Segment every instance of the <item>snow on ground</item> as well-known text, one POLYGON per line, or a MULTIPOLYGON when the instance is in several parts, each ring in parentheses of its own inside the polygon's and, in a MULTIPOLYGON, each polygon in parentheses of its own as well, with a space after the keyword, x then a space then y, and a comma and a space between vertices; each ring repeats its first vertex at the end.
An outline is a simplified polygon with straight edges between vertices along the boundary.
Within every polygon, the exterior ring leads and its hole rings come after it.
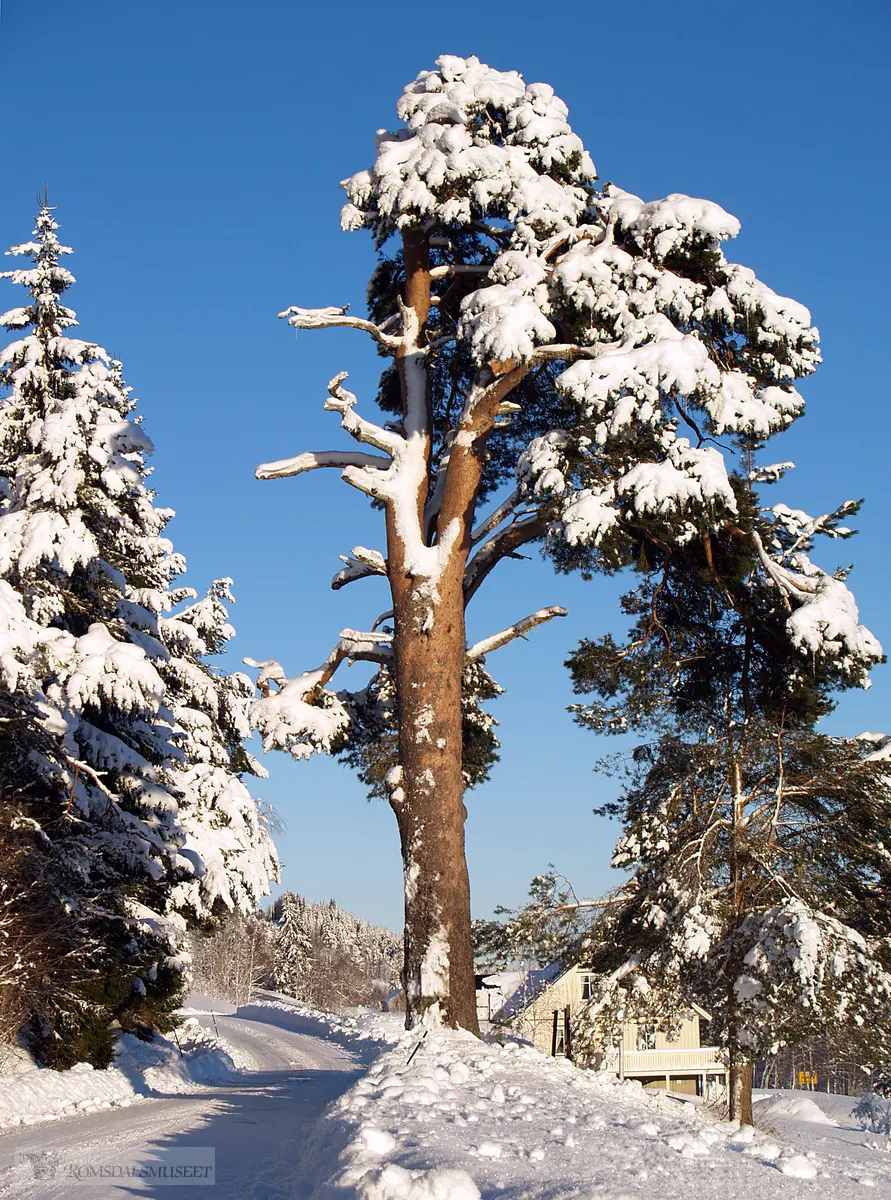
POLYGON ((697 1106, 646 1093, 637 1083, 577 1070, 565 1060, 548 1058, 526 1045, 484 1043, 460 1031, 402 1032, 349 1091, 336 1101, 298 1157, 288 1180, 280 1179, 273 1195, 329 1200, 491 1200, 568 1200, 695 1197, 702 1200, 812 1196, 825 1200, 848 1200, 852 1189, 876 1187, 891 1196, 891 1156, 871 1148, 867 1163, 811 1148, 799 1148, 771 1134, 719 1120, 697 1106))
POLYGON ((0 1199, 10 1200, 118 1200, 135 1195, 180 1200, 264 1200, 284 1194, 271 1183, 293 1168, 294 1146, 307 1136, 328 1104, 355 1082, 362 1067, 363 1052, 347 1049, 321 1034, 323 1019, 314 1021, 315 1033, 308 1033, 306 1019, 286 1011, 246 1006, 232 1012, 213 1011, 193 995, 188 1002, 188 1008, 205 1011, 200 1021, 230 1048, 230 1055, 250 1065, 245 1070, 230 1073, 226 1081, 186 1093, 164 1092, 129 1106, 75 1115, 33 1128, 14 1129, 0 1135, 0 1199), (206 1147, 215 1150, 215 1186, 180 1184, 172 1194, 165 1185, 126 1178, 116 1181, 94 1176, 96 1169, 167 1161, 170 1156, 200 1154, 206 1147))
MULTIPOLYGON (((365 1053, 371 1053, 388 1045, 400 1043, 406 1034, 404 1013, 391 1013, 365 1008, 348 1009, 339 1014, 315 1010, 292 998, 275 992, 258 990, 250 1008, 255 1020, 260 1009, 272 1009, 277 1014, 288 1014, 289 1027, 304 1029, 324 1038, 344 1044, 365 1044, 365 1053)), ((280 1020, 278 1015, 271 1019, 280 1020)))
POLYGON ((229 1001, 223 1000, 193 991, 188 994, 185 1005, 177 1011, 184 1015, 204 1015, 208 1014, 231 1015, 236 1012, 237 1006, 229 1001))
POLYGON ((864 1165, 871 1165, 878 1157, 891 1163, 891 1145, 887 1138, 863 1130, 851 1114, 857 1098, 842 1095, 782 1089, 755 1092, 754 1116, 756 1125, 804 1153, 843 1155, 864 1165))
MULTIPOLYGON (((773 1094, 757 1100, 757 1117, 760 1122, 765 1116, 792 1118, 807 1122, 828 1125, 837 1125, 836 1121, 832 1118, 808 1096, 800 1094, 796 1095, 773 1094)), ((850 1109, 854 1102, 849 1098, 845 1098, 850 1109)))
MULTIPOLYGON (((122 1154, 131 1160, 213 1146, 217 1162, 216 1187, 188 1185, 175 1192, 176 1200, 504 1200, 746 1200, 753 1194, 761 1200, 849 1200, 866 1189, 891 1198, 891 1155, 880 1149, 883 1141, 853 1128, 849 1098, 793 1093, 779 1099, 811 1100, 839 1125, 801 1119, 815 1114, 804 1105, 774 1103, 758 1117, 758 1130, 721 1121, 700 1106, 645 1092, 638 1084, 578 1070, 516 1042, 484 1042, 457 1031, 405 1032, 401 1015, 358 1011, 332 1017, 268 992, 233 1013, 191 996, 188 1007, 244 1067, 217 1085, 183 1095, 173 1091, 133 1106, 71 1117, 37 1129, 19 1129, 0 1136, 0 1200, 64 1200, 81 1195, 102 1200, 137 1195, 167 1197, 159 1185, 94 1181, 86 1190, 72 1189, 65 1178, 39 1179, 22 1155, 51 1153, 63 1164, 88 1165, 122 1154)), ((152 1068, 138 1063, 143 1081, 152 1068)))
POLYGON ((0 1128, 31 1125, 75 1114, 124 1107, 153 1094, 175 1094, 193 1091, 198 1087, 230 1080, 239 1065, 222 1041, 212 1036, 193 1019, 187 1019, 177 1032, 176 1041, 158 1036, 152 1043, 146 1043, 131 1035, 124 1035, 119 1039, 114 1065, 106 1070, 94 1070, 89 1064, 79 1063, 64 1072, 37 1067, 26 1055, 19 1053, 4 1063, 0 1081, 0 1128))

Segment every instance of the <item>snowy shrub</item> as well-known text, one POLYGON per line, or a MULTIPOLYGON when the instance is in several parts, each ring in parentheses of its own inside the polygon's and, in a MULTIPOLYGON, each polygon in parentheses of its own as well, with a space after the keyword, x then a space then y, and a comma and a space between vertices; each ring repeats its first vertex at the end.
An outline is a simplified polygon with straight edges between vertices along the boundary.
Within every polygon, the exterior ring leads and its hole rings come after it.
POLYGON ((891 1099, 871 1092, 860 1097, 852 1110, 851 1116, 857 1120, 861 1128, 876 1134, 891 1136, 891 1099))

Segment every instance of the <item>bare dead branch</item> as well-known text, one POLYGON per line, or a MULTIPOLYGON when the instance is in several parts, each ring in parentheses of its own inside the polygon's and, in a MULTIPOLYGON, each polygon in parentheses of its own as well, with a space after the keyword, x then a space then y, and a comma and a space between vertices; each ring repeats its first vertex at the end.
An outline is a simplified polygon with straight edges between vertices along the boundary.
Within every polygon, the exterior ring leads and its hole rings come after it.
MULTIPOLYGON (((109 789, 101 778, 99 773, 82 761, 66 755, 62 755, 68 763, 75 771, 75 787, 77 780, 77 775, 82 774, 88 777, 93 785, 109 800, 115 804, 119 804, 121 798, 109 789)), ((72 798, 74 789, 72 787, 72 798)))
POLYGON ((353 548, 351 556, 340 555, 340 560, 345 564, 344 568, 337 572, 332 579, 331 586, 333 590, 337 590, 356 580, 373 576, 387 576, 387 560, 379 551, 366 549, 365 547, 358 546, 353 548))
POLYGON ((279 314, 279 319, 286 319, 294 328, 307 329, 340 328, 355 328, 368 333, 378 344, 388 349, 394 349, 400 344, 400 338, 386 332, 372 321, 348 315, 348 305, 341 308, 333 306, 315 309, 292 306, 279 314))
POLYGON ((549 518, 540 512, 529 517, 511 524, 482 545, 467 565, 464 577, 465 605, 469 601, 498 562, 516 553, 519 547, 539 538, 546 532, 549 518))
POLYGON ((518 637, 525 638, 525 634, 533 628, 549 621, 554 617, 567 615, 567 610, 561 606, 556 605, 540 609, 500 632, 476 643, 467 650, 467 660, 472 661, 479 660, 489 653, 505 645, 518 637))
POLYGON ((348 376, 348 372, 341 372, 330 380, 327 386, 329 397, 324 406, 326 410, 341 413, 341 426, 358 441, 371 445, 394 457, 405 446, 405 439, 399 434, 368 421, 358 415, 354 410, 357 400, 356 395, 341 385, 348 376))
POLYGON ((280 478, 293 476, 320 468, 336 468, 341 469, 350 467, 386 471, 391 464, 391 460, 362 452, 346 451, 305 452, 292 458, 259 465, 255 471, 255 477, 260 480, 280 478))
POLYGON ((512 228, 503 228, 481 221, 472 221, 470 227, 475 231, 480 233, 494 241, 500 246, 510 243, 513 231, 512 228))
POLYGON ((515 490, 471 533, 471 544, 477 544, 485 538, 499 526, 515 509, 521 498, 520 492, 515 490))
POLYGON ((444 264, 430 268, 430 279, 437 279, 466 274, 484 275, 489 273, 491 266, 480 264, 444 264))
POLYGON ((555 343, 538 347, 534 351, 529 361, 532 366, 543 362, 557 360, 572 360, 580 358, 595 358, 604 352, 604 347, 600 345, 590 346, 583 346, 575 344, 566 344, 555 343))
POLYGON ((392 660, 391 635, 371 632, 367 633, 346 629, 341 631, 340 640, 322 666, 320 679, 315 686, 318 690, 326 685, 344 660, 371 662, 378 665, 388 665, 392 660))
MULTIPOLYGON (((340 639, 320 667, 312 671, 302 673, 301 678, 315 675, 311 692, 316 693, 326 686, 344 660, 373 662, 378 665, 388 665, 392 659, 392 635, 375 632, 361 632, 346 628, 341 631, 340 639)), ((243 663, 259 670, 257 686, 262 696, 269 697, 271 683, 282 689, 289 681, 283 668, 276 660, 258 661, 245 657, 243 663)))

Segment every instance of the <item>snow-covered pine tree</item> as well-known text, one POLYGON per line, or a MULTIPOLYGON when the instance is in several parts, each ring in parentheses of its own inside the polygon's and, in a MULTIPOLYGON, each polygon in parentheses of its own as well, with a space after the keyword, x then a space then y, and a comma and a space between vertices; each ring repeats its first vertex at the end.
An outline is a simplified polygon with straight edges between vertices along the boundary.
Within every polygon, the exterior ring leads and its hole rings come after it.
POLYGON ((475 955, 479 963, 491 970, 511 969, 520 964, 533 968, 543 968, 555 963, 570 965, 577 959, 579 947, 590 925, 592 909, 597 903, 578 899, 570 881, 551 866, 547 872, 532 878, 529 889, 529 901, 516 911, 502 906, 496 906, 494 919, 473 921, 475 955))
POLYGON ((866 682, 866 672, 882 655, 877 642, 861 625, 843 574, 824 575, 807 556, 815 535, 849 536, 841 520, 856 504, 815 520, 782 504, 762 509, 750 480, 736 479, 739 521, 684 546, 654 552, 641 585, 624 598, 625 611, 636 619, 624 645, 608 637, 582 644, 569 661, 577 691, 595 695, 576 711, 581 723, 601 733, 637 732, 649 738, 629 757, 629 785, 618 801, 602 810, 624 821, 613 864, 632 873, 592 929, 582 961, 602 979, 598 997, 579 1017, 575 1054, 600 1048, 609 1026, 631 1016, 671 1028, 683 1006, 696 1001, 711 1014, 710 1037, 727 1050, 731 1076, 731 1115, 751 1124, 752 1062, 762 1056, 842 1031, 864 1061, 879 1061, 891 1034, 891 855, 886 845, 891 812, 891 787, 871 742, 828 737, 815 729, 839 688, 866 682), (822 594, 822 601, 790 610, 795 590, 822 594))
POLYGON ((60 1063, 78 1055, 107 1060, 112 1045, 106 1029, 113 1015, 130 1024, 163 1021, 182 979, 181 933, 185 917, 207 919, 217 907, 233 907, 266 892, 275 861, 265 824, 238 775, 252 766, 243 749, 247 679, 215 673, 204 660, 230 634, 221 601, 228 585, 215 585, 208 600, 172 615, 171 608, 190 594, 170 586, 185 564, 163 533, 172 512, 155 506, 144 459, 152 450, 117 364, 98 346, 69 336, 76 315, 60 301, 74 278, 59 260, 71 250, 60 244, 52 211, 44 201, 31 241, 9 251, 31 264, 2 274, 27 290, 28 304, 2 314, 0 324, 20 335, 0 356, 0 539, 0 668, 7 706, 32 718, 31 729, 40 746, 24 760, 0 765, 3 786, 13 786, 20 814, 47 855, 46 889, 91 962, 93 977, 88 993, 65 998, 51 988, 31 1023, 49 1058, 60 1063))
MULTIPOLYGON (((598 188, 593 164, 552 88, 456 55, 442 57, 407 86, 398 104, 399 130, 379 133, 374 165, 345 181, 344 229, 369 228, 381 255, 369 287, 369 318, 351 315, 345 307, 291 308, 283 315, 297 329, 351 328, 364 332, 390 362, 376 399, 390 420, 380 425, 360 416, 342 373, 330 380, 326 404, 360 448, 303 454, 258 468, 259 479, 274 479, 329 467, 384 508, 386 551, 357 547, 333 581, 336 588, 369 576, 387 579, 387 613, 369 632, 346 631, 321 667, 291 679, 272 661, 261 670, 255 719, 266 741, 302 757, 316 750, 333 752, 363 733, 364 701, 327 687, 340 663, 350 658, 377 664, 394 688, 398 760, 385 776, 400 834, 405 876, 407 1025, 422 1018, 477 1029, 468 884, 464 847, 463 681, 466 666, 564 610, 550 606, 469 647, 465 638, 465 607, 497 565, 532 542, 546 540, 561 567, 614 568, 637 560, 650 546, 681 544, 738 516, 738 503, 721 450, 709 439, 748 430, 764 437, 788 425, 803 408, 793 381, 815 369, 819 352, 807 309, 770 291, 750 270, 726 261, 720 246, 740 225, 715 203, 678 195, 647 203, 611 184, 598 188), (393 635, 380 629, 392 617, 393 635)), ((823 582, 812 580, 795 590, 789 606, 818 608, 823 582)))

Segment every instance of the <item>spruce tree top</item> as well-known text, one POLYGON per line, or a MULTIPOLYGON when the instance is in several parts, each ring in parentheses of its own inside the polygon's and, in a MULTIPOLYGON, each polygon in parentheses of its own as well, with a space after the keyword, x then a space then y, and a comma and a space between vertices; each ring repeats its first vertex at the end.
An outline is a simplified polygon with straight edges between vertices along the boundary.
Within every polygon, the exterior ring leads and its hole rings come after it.
POLYGON ((74 312, 60 301, 75 277, 59 264, 59 257, 72 251, 59 243, 51 208, 44 204, 37 219, 33 241, 11 248, 10 255, 31 257, 32 267, 0 274, 30 291, 31 304, 0 315, 0 324, 11 330, 32 331, 0 352, 0 385, 11 389, 0 434, 0 475, 6 483, 5 519, 0 530, 0 574, 26 585, 30 613, 43 624, 62 618, 57 590, 60 577, 75 577, 74 588, 97 599, 110 614, 125 589, 124 576, 152 608, 184 565, 161 534, 172 513, 154 506, 143 459, 154 447, 132 413, 135 404, 122 380, 120 365, 98 346, 66 335, 65 330, 77 324, 74 312))
POLYGON ((67 335, 77 318, 61 299, 75 278, 59 261, 72 251, 59 243, 53 211, 44 201, 31 240, 8 253, 30 259, 32 265, 0 274, 28 291, 29 304, 0 315, 0 324, 21 335, 0 352, 0 460, 0 684, 41 711, 49 734, 58 740, 61 766, 42 763, 48 792, 62 795, 72 830, 84 843, 84 872, 127 877, 132 911, 148 929, 181 924, 183 914, 205 918, 222 908, 252 908, 278 867, 264 818, 239 776, 243 772, 260 773, 241 743, 247 734, 248 679, 214 672, 205 660, 233 635, 223 600, 231 599, 230 580, 215 581, 207 598, 181 609, 195 591, 172 586, 186 564, 163 533, 173 511, 156 506, 145 458, 153 452, 118 363, 99 346, 67 335))

